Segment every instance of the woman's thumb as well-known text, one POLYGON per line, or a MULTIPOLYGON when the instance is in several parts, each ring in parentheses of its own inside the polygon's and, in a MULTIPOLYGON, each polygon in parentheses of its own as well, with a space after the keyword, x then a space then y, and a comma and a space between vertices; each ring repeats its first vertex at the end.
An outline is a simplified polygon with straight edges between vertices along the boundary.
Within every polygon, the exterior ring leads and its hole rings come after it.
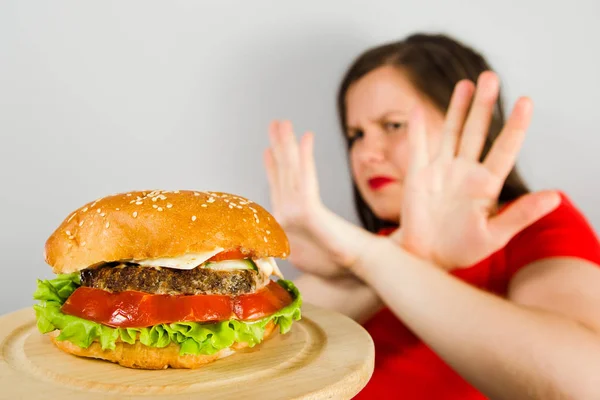
POLYGON ((516 235, 516 234, 552 211, 560 204, 561 200, 559 193, 552 191, 541 191, 523 196, 515 201, 497 215, 491 218, 489 225, 491 234, 497 246, 502 247, 516 235))

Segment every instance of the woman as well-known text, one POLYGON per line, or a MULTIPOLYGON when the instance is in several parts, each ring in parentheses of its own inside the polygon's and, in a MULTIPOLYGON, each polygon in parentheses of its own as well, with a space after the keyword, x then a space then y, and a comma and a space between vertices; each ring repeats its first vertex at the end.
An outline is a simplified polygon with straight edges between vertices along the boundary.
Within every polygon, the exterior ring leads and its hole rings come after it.
POLYGON ((308 302, 342 312, 363 324, 375 341, 376 356, 374 376, 357 398, 480 399, 565 398, 600 399, 600 244, 589 224, 563 193, 551 191, 530 193, 513 166, 532 115, 532 102, 526 97, 518 99, 508 119, 504 119, 498 80, 483 57, 449 37, 433 35, 414 35, 403 41, 369 50, 355 61, 342 83, 338 99, 341 123, 347 141, 356 202, 363 228, 352 225, 325 208, 320 199, 313 157, 313 134, 307 132, 297 144, 290 122, 272 122, 270 129, 271 146, 264 155, 274 213, 289 234, 292 250, 290 261, 305 273, 296 282, 308 302))

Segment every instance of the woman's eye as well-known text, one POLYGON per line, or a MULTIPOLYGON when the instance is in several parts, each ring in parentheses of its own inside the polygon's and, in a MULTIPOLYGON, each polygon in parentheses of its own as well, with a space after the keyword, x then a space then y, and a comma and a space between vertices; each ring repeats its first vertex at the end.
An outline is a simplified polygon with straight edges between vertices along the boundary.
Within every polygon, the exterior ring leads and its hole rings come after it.
POLYGON ((358 139, 362 138, 364 135, 363 131, 357 130, 356 130, 349 133, 348 138, 349 144, 351 145, 358 139))
POLYGON ((405 127, 405 123, 401 122, 388 122, 384 124, 384 126, 386 131, 397 131, 404 128, 405 127))

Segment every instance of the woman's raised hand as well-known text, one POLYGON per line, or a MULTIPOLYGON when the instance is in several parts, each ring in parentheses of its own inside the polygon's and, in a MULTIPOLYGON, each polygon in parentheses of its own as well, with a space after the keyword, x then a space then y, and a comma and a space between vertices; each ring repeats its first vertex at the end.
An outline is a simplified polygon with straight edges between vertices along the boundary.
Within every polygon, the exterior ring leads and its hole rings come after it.
POLYGON ((290 242, 291 252, 289 259, 296 267, 306 272, 329 277, 347 273, 345 266, 351 265, 356 256, 355 250, 360 247, 360 243, 352 243, 357 238, 350 233, 361 230, 333 213, 324 206, 320 196, 313 152, 314 135, 310 132, 305 134, 298 144, 290 121, 273 121, 269 127, 270 148, 265 151, 264 161, 269 183, 273 215, 284 229, 290 242))
POLYGON ((518 232, 553 210, 560 202, 559 194, 552 192, 541 192, 528 194, 515 201, 500 213, 496 213, 497 200, 504 183, 514 165, 531 119, 533 103, 527 98, 519 98, 508 120, 483 161, 479 162, 499 91, 498 77, 493 72, 485 72, 480 76, 476 89, 471 82, 463 81, 456 86, 446 118, 444 136, 439 152, 431 159, 427 148, 426 129, 422 109, 416 106, 409 124, 410 167, 405 180, 405 192, 401 212, 401 229, 391 237, 408 250, 437 264, 448 269, 472 265, 504 246, 518 232))

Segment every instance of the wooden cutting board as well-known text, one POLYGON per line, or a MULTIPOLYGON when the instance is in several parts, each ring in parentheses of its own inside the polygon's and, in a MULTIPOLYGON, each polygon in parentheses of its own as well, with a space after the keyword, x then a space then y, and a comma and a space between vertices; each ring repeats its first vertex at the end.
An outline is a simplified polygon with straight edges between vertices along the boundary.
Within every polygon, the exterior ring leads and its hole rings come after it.
POLYGON ((25 309, 0 317, 0 399, 110 399, 141 398, 184 399, 193 398, 205 400, 220 399, 350 399, 364 387, 372 375, 374 364, 374 346, 369 334, 357 323, 340 314, 307 304, 302 306, 303 316, 286 335, 277 334, 256 347, 236 354, 195 370, 178 370, 170 369, 158 371, 128 369, 108 362, 77 357, 63 352, 54 346, 47 335, 41 335, 36 328, 33 309, 25 309))

